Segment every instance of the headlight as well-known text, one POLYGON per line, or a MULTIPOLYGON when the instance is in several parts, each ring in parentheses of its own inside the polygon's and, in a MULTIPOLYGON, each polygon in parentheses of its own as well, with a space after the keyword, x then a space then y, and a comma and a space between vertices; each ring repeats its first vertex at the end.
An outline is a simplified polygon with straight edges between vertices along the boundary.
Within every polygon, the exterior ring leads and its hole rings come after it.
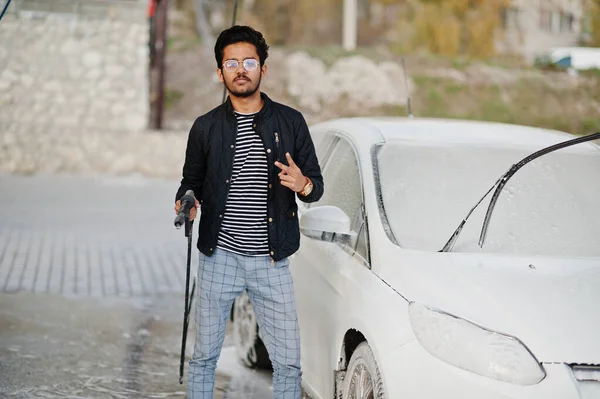
POLYGON ((467 321, 417 303, 411 302, 409 308, 409 317, 417 339, 424 348, 434 356, 448 363, 460 368, 483 376, 510 383, 522 385, 532 385, 538 383, 545 377, 545 373, 540 364, 524 345, 516 338, 487 330, 467 321))

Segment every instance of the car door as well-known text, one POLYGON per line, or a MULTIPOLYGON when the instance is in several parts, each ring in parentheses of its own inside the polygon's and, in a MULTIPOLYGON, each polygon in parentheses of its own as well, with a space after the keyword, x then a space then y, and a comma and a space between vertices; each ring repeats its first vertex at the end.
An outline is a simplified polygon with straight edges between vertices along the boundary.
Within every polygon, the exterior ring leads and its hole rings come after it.
POLYGON ((337 365, 341 343, 337 334, 345 322, 345 315, 352 310, 348 298, 356 294, 361 288, 360 282, 372 275, 369 268, 368 242, 366 222, 364 216, 364 204, 362 183, 357 154, 351 142, 343 136, 331 132, 331 140, 324 139, 324 143, 329 143, 331 150, 318 149, 320 154, 326 153, 323 168, 325 191, 321 200, 305 207, 309 209, 317 206, 330 205, 338 207, 350 217, 352 230, 358 238, 349 245, 335 242, 326 242, 302 235, 301 247, 293 261, 294 282, 296 291, 300 325, 302 360, 305 384, 311 393, 317 393, 319 397, 333 397, 333 371, 337 365))

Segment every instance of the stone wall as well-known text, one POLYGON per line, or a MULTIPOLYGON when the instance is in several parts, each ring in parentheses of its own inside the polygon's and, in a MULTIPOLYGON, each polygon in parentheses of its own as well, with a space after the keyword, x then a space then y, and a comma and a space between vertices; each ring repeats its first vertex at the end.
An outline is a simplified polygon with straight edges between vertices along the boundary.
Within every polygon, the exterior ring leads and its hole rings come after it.
POLYGON ((86 130, 102 130, 136 132, 146 128, 148 117, 148 26, 146 17, 145 2, 136 0, 71 0, 67 1, 53 0, 33 1, 13 0, 0 24, 0 133, 8 132, 15 133, 33 131, 60 131, 66 129, 84 134, 86 130))
MULTIPOLYGON (((18 130, 12 129, 0 132, 0 173, 33 175, 38 173, 53 174, 67 174, 137 175, 179 180, 181 176, 189 128, 179 131, 164 131, 122 132, 107 130, 91 130, 83 132, 76 128, 64 128, 59 131, 48 132, 42 125, 36 128, 18 130)), ((0 195, 6 188, 0 186, 0 195)))

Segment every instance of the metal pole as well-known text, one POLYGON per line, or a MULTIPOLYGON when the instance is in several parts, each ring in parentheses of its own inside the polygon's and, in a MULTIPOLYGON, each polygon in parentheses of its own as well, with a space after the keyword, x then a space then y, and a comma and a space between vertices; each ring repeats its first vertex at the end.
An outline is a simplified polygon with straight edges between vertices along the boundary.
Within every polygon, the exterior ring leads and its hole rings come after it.
POLYGON ((209 51, 215 40, 212 33, 204 7, 205 0, 195 0, 196 14, 196 26, 197 30, 201 37, 203 46, 207 51, 208 49, 209 51))
MULTIPOLYGON (((232 21, 232 25, 233 27, 236 23, 237 14, 238 4, 238 0, 235 0, 234 5, 233 16, 232 21)), ((223 90, 222 103, 224 103, 225 102, 227 90, 225 86, 223 90)))
POLYGON ((166 42, 167 44, 167 22, 168 0, 159 0, 158 31, 158 64, 158 90, 157 113, 157 129, 162 129, 164 106, 164 92, 165 70, 166 42))
POLYGON ((343 46, 344 50, 348 51, 352 51, 356 49, 357 43, 357 0, 344 0, 343 21, 343 46))
POLYGON ((235 0, 233 13, 232 22, 232 26, 234 26, 236 22, 237 14, 238 4, 238 0, 235 0))
POLYGON ((162 129, 164 106, 164 92, 165 70, 166 41, 167 37, 167 18, 168 0, 157 0, 156 10, 154 18, 155 24, 155 28, 154 47, 155 51, 154 58, 154 65, 151 65, 150 80, 150 126, 154 129, 162 129))

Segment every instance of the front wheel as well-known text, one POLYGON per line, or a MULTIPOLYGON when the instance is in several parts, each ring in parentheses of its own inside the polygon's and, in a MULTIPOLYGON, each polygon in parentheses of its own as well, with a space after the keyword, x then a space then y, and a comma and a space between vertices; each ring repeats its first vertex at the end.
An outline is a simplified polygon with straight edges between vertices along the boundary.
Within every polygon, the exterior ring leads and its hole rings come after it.
POLYGON ((258 333, 259 329, 251 302, 245 290, 234 302, 232 313, 233 325, 233 335, 236 348, 239 357, 246 366, 252 368, 256 368, 267 369, 272 367, 266 348, 258 333))
POLYGON ((342 399, 381 399, 385 398, 382 379, 373 353, 367 342, 361 342, 351 356, 343 382, 342 387, 342 399))

